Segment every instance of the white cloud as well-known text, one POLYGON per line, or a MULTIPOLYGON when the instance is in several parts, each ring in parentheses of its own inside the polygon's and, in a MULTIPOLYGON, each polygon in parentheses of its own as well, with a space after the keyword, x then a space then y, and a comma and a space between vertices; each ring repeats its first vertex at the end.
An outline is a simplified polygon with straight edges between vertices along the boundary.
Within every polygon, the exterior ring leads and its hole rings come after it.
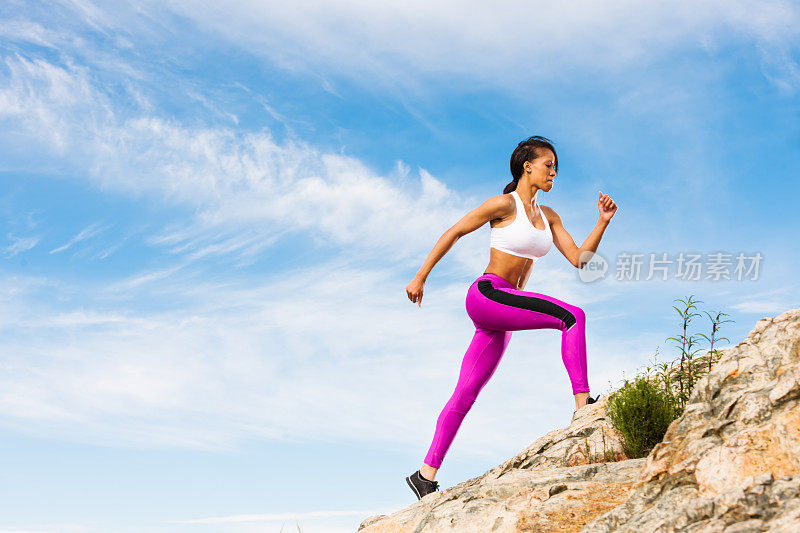
MULTIPOLYGON (((286 233, 305 235, 320 243, 356 246, 355 253, 368 253, 377 256, 391 254, 398 262, 419 254, 434 243, 438 235, 459 219, 472 200, 460 199, 442 183, 421 168, 421 181, 400 187, 389 178, 379 175, 352 157, 319 151, 304 143, 291 140, 279 145, 268 132, 240 133, 224 128, 191 128, 150 115, 124 119, 114 112, 109 96, 94 86, 86 69, 72 65, 61 67, 43 60, 6 58, 6 66, 11 74, 0 87, 0 118, 15 124, 27 139, 50 149, 57 157, 68 157, 74 161, 86 161, 89 179, 104 189, 134 196, 148 195, 178 204, 196 206, 196 219, 150 238, 151 243, 170 243, 174 252, 183 252, 196 259, 212 254, 237 254, 247 261, 286 233)), ((65 249, 99 231, 89 227, 52 253, 65 249)))
POLYGON ((785 295, 792 292, 790 287, 785 286, 780 288, 749 294, 747 298, 730 305, 731 308, 743 313, 759 315, 762 317, 767 316, 776 316, 784 312, 789 309, 793 309, 800 306, 800 302, 788 300, 785 295))
POLYGON ((286 68, 355 77, 370 85, 380 84, 382 90, 400 86, 407 91, 423 90, 422 78, 448 78, 454 75, 468 79, 474 84, 492 84, 524 91, 524 83, 546 84, 568 74, 575 67, 615 77, 631 65, 645 65, 666 54, 691 48, 712 54, 734 40, 761 45, 765 54, 782 50, 795 43, 795 29, 800 23, 800 10, 796 3, 780 0, 761 3, 756 11, 749 2, 716 0, 700 2, 635 2, 628 0, 598 3, 587 0, 567 3, 546 4, 518 1, 495 4, 450 1, 433 3, 417 1, 387 4, 356 0, 344 2, 326 2, 318 0, 266 4, 251 0, 225 6, 192 0, 172 1, 169 8, 258 55, 264 55, 286 68))
POLYGON ((98 227, 100 223, 93 223, 79 232, 63 245, 47 252, 50 254, 62 252, 77 243, 86 240, 108 228, 110 226, 102 227, 98 227))
MULTIPOLYGON (((457 379, 457 366, 474 330, 463 309, 465 283, 487 259, 488 228, 461 239, 437 268, 455 270, 452 284, 431 276, 422 311, 406 300, 402 270, 417 267, 441 233, 474 205, 421 168, 418 181, 408 179, 408 166, 399 161, 393 176, 382 176, 355 158, 322 151, 295 139, 279 143, 266 131, 242 133, 232 129, 190 126, 154 115, 148 100, 132 88, 133 112, 122 113, 86 66, 13 56, 4 61, 9 75, 0 82, 0 117, 37 150, 84 167, 86 179, 103 190, 190 207, 195 217, 161 230, 147 240, 180 256, 177 261, 100 286, 87 282, 78 287, 47 279, 6 279, 0 287, 0 328, 4 331, 5 371, 0 376, 0 407, 3 423, 26 431, 100 443, 228 449, 246 437, 380 440, 393 446, 428 445, 437 416, 457 379), (193 261, 211 255, 235 256, 246 263, 285 236, 345 252, 319 264, 278 274, 272 279, 232 279, 192 269, 193 261), (88 312, 47 303, 44 293, 84 295, 88 312), (437 394, 409 398, 408 383, 437 394)), ((352 55, 344 31, 331 36, 334 56, 345 62, 364 59, 364 69, 392 74, 391 67, 368 55, 397 45, 392 54, 421 71, 445 67, 468 73, 486 67, 493 53, 495 61, 484 75, 518 65, 546 69, 528 58, 536 30, 548 37, 533 42, 544 57, 561 41, 567 55, 595 45, 602 31, 614 28, 614 16, 588 9, 563 31, 597 30, 570 49, 568 34, 547 33, 565 16, 560 7, 542 6, 539 19, 455 9, 449 19, 439 6, 425 5, 431 23, 400 6, 378 9, 369 4, 338 8, 330 4, 290 29, 297 12, 288 7, 270 6, 279 16, 268 20, 237 7, 230 10, 245 38, 257 42, 256 32, 279 23, 293 40, 328 10, 342 9, 330 21, 353 16, 354 6, 376 25, 360 24, 360 50, 352 55), (449 48, 433 47, 425 58, 421 50, 431 45, 435 28, 449 48), (373 48, 362 43, 382 39, 391 21, 397 26, 388 35, 400 44, 381 41, 373 48), (508 41, 501 42, 496 32, 509 29, 508 41), (472 53, 473 62, 451 62, 472 53), (464 30, 463 21, 476 21, 476 27, 464 30)), ((560 423, 572 410, 557 332, 517 332, 503 368, 486 390, 460 440, 470 453, 483 454, 536 436, 560 423), (516 422, 497 433, 497 412, 516 422)), ((625 52, 628 61, 642 52, 638 46, 626 49, 636 32, 664 26, 647 39, 674 39, 702 27, 703 15, 678 29, 666 18, 647 18, 635 29, 625 27, 596 53, 625 52)), ((528 290, 546 280, 545 292, 581 306, 607 297, 542 261, 528 290)), ((597 372, 609 379, 619 362, 636 360, 641 350, 609 341, 598 345, 597 372)), ((80 7, 96 25, 111 24, 83 1, 80 7)), ((325 22, 309 44, 331 33, 325 22)), ((208 8, 193 5, 200 17, 209 16, 208 8)))
POLYGON ((775 299, 769 300, 749 300, 743 301, 737 304, 731 305, 731 308, 744 313, 760 315, 776 316, 790 309, 798 307, 798 302, 791 303, 785 300, 775 299))
POLYGON ((15 242, 3 248, 5 257, 13 257, 21 253, 34 248, 41 238, 39 236, 29 237, 16 237, 9 234, 8 237, 15 242))
MULTIPOLYGON (((181 256, 167 265, 96 287, 87 281, 78 287, 54 281, 58 294, 81 294, 90 311, 64 310, 44 302, 36 282, 21 285, 34 292, 14 292, 0 309, 1 329, 19 334, 6 337, 7 368, 0 380, 0 409, 5 424, 27 432, 114 445, 230 449, 247 437, 285 440, 312 435, 317 439, 374 440, 393 446, 416 444, 424 452, 440 411, 457 380, 457 368, 474 330, 462 307, 467 285, 487 259, 488 227, 462 238, 436 268, 454 271, 451 283, 436 275, 429 278, 422 310, 407 301, 403 270, 416 269, 442 232, 474 205, 421 168, 419 181, 409 180, 408 166, 399 161, 392 176, 381 176, 353 157, 319 151, 299 141, 276 142, 267 132, 241 133, 225 128, 190 127, 141 112, 138 116, 122 117, 85 69, 18 57, 6 60, 11 75, 0 87, 0 116, 21 125, 21 134, 61 155, 88 162, 87 179, 106 190, 138 197, 143 195, 194 208, 195 218, 159 231, 147 241, 181 256), (211 254, 234 255, 246 262, 285 234, 347 252, 315 265, 278 274, 272 279, 237 279, 194 270, 193 261, 211 254), (438 394, 408 397, 408 383, 438 394), (428 420, 429 432, 419 431, 421 420, 428 420), (158 310, 142 311, 158 302, 158 310)), ((467 453, 484 454, 533 437, 553 427, 571 410, 568 384, 560 357, 560 334, 551 332, 517 332, 505 368, 488 389, 461 441, 467 453), (498 411, 531 423, 496 432, 498 411), (544 409, 529 409, 542 394, 562 399, 544 409), (530 402, 520 401, 520 394, 531 394, 530 402)), ((548 280, 542 291, 580 305, 605 298, 590 288, 576 284, 558 255, 538 265, 529 290, 548 280)))
POLYGON ((5 19, 0 27, 0 37, 12 41, 20 41, 34 44, 42 46, 53 47, 54 34, 39 24, 31 21, 18 19, 5 19))
MULTIPOLYGON (((307 0, 285 3, 244 0, 235 3, 217 4, 196 0, 177 0, 168 4, 146 0, 133 4, 110 5, 86 0, 70 0, 56 15, 59 21, 76 18, 123 49, 132 47, 131 39, 162 44, 161 32, 181 32, 185 21, 223 37, 233 44, 291 71, 301 71, 318 79, 321 87, 338 97, 338 80, 358 81, 364 88, 391 95, 424 124, 427 116, 417 110, 408 99, 424 99, 432 80, 459 91, 492 87, 527 98, 541 87, 574 83, 575 76, 588 75, 613 82, 642 68, 657 64, 667 56, 692 50, 711 57, 733 45, 752 46, 761 57, 765 76, 782 91, 797 91, 797 65, 790 52, 797 45, 795 29, 800 23, 800 6, 789 0, 762 1, 756 11, 749 2, 717 0, 644 3, 622 0, 599 3, 590 0, 553 4, 536 4, 519 0, 497 4, 450 1, 429 3, 418 0, 381 5, 363 0, 340 2, 307 0)), ((69 36, 47 31, 41 25, 18 18, 6 20, 5 37, 52 46, 64 46, 69 36)), ((100 48, 84 55, 94 64, 116 69, 130 77, 141 78, 141 74, 100 48)), ((217 107, 202 94, 192 94, 219 115, 235 120, 235 115, 217 107)), ((70 46, 89 46, 81 39, 73 39, 70 46)))
MULTIPOLYGON (((0 326, 4 339, 4 371, 0 377, 0 422, 26 433, 99 444, 140 447, 181 447, 217 450, 235 448, 245 438, 285 440, 300 438, 379 441, 392 446, 426 446, 439 412, 455 384, 458 366, 474 329, 462 306, 468 279, 445 283, 435 278, 429 281, 422 309, 408 301, 403 289, 407 282, 390 269, 357 268, 340 259, 260 280, 213 280, 183 268, 166 277, 139 275, 117 285, 85 282, 76 287, 59 281, 17 277, 0 280, 0 326), (79 290, 85 303, 80 309, 46 302, 43 293, 74 294, 79 290), (120 296, 133 307, 160 302, 158 311, 133 311, 123 306, 120 296), (408 395, 409 383, 413 390, 438 391, 434 394, 408 395), (419 431, 422 423, 431 431, 419 431)), ((566 412, 571 406, 567 380, 560 357, 560 335, 557 331, 517 332, 506 363, 477 411, 460 447, 464 453, 485 454, 528 438, 532 426, 543 432, 559 422, 559 410, 530 410, 536 398, 549 393, 566 412), (496 413, 532 420, 526 428, 504 430, 505 440, 485 428, 497 428, 496 413)), ((547 272, 548 290, 559 292, 559 275, 547 272)), ((597 371, 605 365, 597 355, 597 371)))
MULTIPOLYGON (((365 432, 392 442, 415 422, 413 401, 400 408, 395 399, 403 393, 403 383, 386 379, 409 374, 412 382, 423 383, 436 371, 435 354, 446 346, 447 354, 471 334, 462 314, 464 286, 439 288, 449 305, 437 308, 436 279, 431 280, 424 315, 404 298, 405 280, 396 280, 386 271, 351 267, 349 261, 373 257, 383 265, 417 265, 442 231, 462 214, 466 203, 423 169, 418 183, 380 176, 354 158, 321 152, 299 142, 276 143, 267 132, 240 134, 228 129, 191 128, 153 116, 121 117, 85 68, 15 57, 5 59, 10 76, 0 84, 0 118, 15 124, 22 137, 62 158, 88 162, 86 177, 105 190, 136 196, 146 195, 196 207, 196 218, 151 236, 150 243, 169 247, 183 259, 153 271, 135 274, 116 283, 70 285, 54 280, 10 280, 0 309, 7 366, 0 395, 4 423, 23 431, 125 445, 230 448, 245 436, 281 439, 312 434, 319 438, 352 438, 365 432), (311 236, 319 244, 347 245, 346 259, 288 273, 268 282, 225 280, 219 283, 188 268, 193 260, 211 254, 253 256, 286 232, 311 236), (80 294, 90 311, 66 310, 46 298, 80 294), (382 404, 393 424, 376 433, 371 415, 382 404), (120 301, 145 307, 153 301, 165 302, 163 310, 146 313, 125 310, 120 301), (408 354, 424 357, 424 364, 409 367, 408 354), (367 413, 362 398, 375 396, 367 413)), ((449 267, 475 276, 474 255, 485 252, 484 234, 463 238, 447 258, 449 267)), ((55 251, 85 240, 98 231, 94 223, 55 251)))

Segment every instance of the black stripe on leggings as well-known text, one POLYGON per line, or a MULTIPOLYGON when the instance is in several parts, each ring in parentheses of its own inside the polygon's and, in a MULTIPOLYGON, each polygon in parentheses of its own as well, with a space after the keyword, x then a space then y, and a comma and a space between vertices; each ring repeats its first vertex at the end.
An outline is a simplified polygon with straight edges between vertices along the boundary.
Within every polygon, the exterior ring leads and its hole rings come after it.
POLYGON ((498 302, 502 304, 547 314, 556 318, 564 322, 567 330, 573 326, 577 321, 573 313, 566 309, 554 303, 544 299, 535 297, 514 294, 499 290, 493 287, 490 280, 482 280, 478 282, 478 288, 483 295, 491 300, 498 302))

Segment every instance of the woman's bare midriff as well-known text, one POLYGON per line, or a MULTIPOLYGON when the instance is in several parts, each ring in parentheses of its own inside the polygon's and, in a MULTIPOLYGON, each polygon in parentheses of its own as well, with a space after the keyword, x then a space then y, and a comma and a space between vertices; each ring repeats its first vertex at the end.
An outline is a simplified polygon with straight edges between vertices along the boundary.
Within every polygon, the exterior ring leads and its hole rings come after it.
POLYGON ((516 256, 503 252, 494 248, 490 248, 490 261, 484 272, 497 275, 514 285, 518 289, 523 290, 532 272, 534 261, 530 259, 516 256))

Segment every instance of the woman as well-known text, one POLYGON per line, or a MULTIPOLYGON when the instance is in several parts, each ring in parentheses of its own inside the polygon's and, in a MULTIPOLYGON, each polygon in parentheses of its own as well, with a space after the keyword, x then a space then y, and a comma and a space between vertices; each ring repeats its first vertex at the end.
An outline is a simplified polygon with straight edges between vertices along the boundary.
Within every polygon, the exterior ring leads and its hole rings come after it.
POLYGON ((548 328, 562 330, 561 353, 572 387, 576 410, 597 400, 590 397, 587 375, 585 329, 585 314, 580 308, 544 294, 523 291, 536 260, 546 254, 553 243, 572 265, 581 269, 596 250, 606 227, 618 208, 613 200, 599 192, 599 221, 579 249, 564 227, 558 214, 552 208, 538 204, 538 191, 550 192, 558 169, 558 159, 552 143, 544 137, 534 136, 519 143, 511 155, 510 168, 513 179, 505 188, 502 195, 494 196, 467 214, 441 236, 413 280, 405 287, 409 299, 421 307, 424 283, 433 267, 458 239, 490 222, 490 262, 484 273, 467 290, 466 309, 477 329, 464 357, 455 391, 438 417, 434 438, 421 469, 405 479, 419 499, 439 488, 434 478, 457 431, 480 391, 493 374, 510 340, 512 331, 548 328))

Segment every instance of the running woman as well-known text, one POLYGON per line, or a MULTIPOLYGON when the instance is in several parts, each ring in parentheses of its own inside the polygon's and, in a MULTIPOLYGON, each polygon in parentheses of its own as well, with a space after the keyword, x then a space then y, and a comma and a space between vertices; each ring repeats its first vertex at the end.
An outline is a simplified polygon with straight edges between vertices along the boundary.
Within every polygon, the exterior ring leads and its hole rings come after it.
POLYGON ((597 400, 590 397, 586 362, 585 313, 581 308, 544 294, 524 291, 535 262, 549 251, 553 243, 573 266, 581 269, 596 250, 606 228, 617 209, 615 202, 600 190, 598 202, 599 221, 580 247, 576 245, 555 210, 538 203, 539 191, 551 191, 558 168, 558 159, 551 141, 541 136, 532 136, 518 144, 511 156, 510 168, 513 179, 500 195, 490 198, 467 214, 440 237, 415 277, 406 288, 408 298, 421 307, 424 283, 433 267, 460 238, 490 222, 490 261, 483 275, 477 278, 467 291, 466 310, 475 325, 476 330, 462 362, 458 381, 454 391, 438 418, 432 443, 420 469, 405 479, 419 499, 439 489, 435 477, 460 425, 484 386, 492 376, 510 340, 512 331, 548 328, 562 331, 561 354, 571 385, 577 409, 597 400))

